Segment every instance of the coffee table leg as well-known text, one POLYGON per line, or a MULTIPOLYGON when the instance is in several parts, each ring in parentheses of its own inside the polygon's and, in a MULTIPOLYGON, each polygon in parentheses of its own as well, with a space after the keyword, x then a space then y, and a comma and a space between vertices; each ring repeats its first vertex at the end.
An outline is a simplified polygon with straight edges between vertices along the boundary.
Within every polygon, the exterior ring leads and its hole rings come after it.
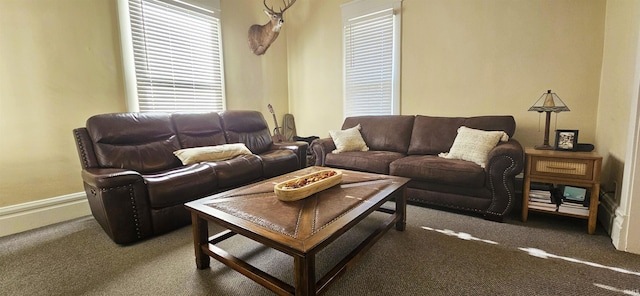
POLYGON ((406 227, 406 208, 407 202, 406 191, 406 187, 401 190, 401 193, 396 196, 396 214, 400 215, 401 216, 400 220, 396 223, 396 230, 400 231, 404 231, 406 227))
POLYGON ((199 217, 196 213, 192 213, 192 225, 194 241, 195 260, 198 269, 207 269, 210 265, 210 257, 202 251, 202 246, 208 246, 208 222, 205 220, 199 217))
POLYGON ((301 256, 294 256, 295 287, 295 295, 316 295, 316 291, 315 268, 315 254, 309 254, 301 256))

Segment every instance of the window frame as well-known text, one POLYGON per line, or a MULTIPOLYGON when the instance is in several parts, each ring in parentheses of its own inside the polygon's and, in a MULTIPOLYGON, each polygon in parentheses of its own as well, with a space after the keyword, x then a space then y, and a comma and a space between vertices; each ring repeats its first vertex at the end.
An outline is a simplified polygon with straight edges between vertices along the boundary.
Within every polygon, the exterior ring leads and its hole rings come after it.
MULTIPOLYGON (((138 95, 138 89, 134 50, 132 29, 130 17, 129 0, 118 0, 117 3, 120 33, 124 78, 126 104, 128 112, 140 112, 140 107, 138 95)), ((223 49, 222 38, 220 0, 157 0, 155 1, 163 2, 183 8, 194 10, 191 6, 202 7, 212 12, 215 18, 217 18, 219 26, 218 39, 218 43, 220 55, 220 72, 221 101, 222 111, 226 109, 226 94, 225 87, 223 49)))
POLYGON ((391 104, 390 108, 391 114, 386 115, 400 115, 400 98, 401 70, 400 66, 401 60, 401 30, 402 0, 355 0, 341 5, 343 27, 342 31, 343 49, 343 118, 350 116, 366 115, 362 114, 351 115, 351 111, 347 109, 347 102, 349 98, 347 96, 348 79, 347 74, 347 44, 346 31, 349 25, 356 20, 364 18, 368 16, 380 13, 386 10, 392 10, 393 17, 392 40, 391 94, 391 104))

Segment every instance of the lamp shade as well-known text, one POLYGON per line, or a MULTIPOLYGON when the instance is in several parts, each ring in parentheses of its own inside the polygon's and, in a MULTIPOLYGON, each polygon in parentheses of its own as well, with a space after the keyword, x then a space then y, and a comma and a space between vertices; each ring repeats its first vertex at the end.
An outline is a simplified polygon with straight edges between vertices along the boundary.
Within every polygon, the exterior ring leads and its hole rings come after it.
POLYGON ((549 143, 549 129, 551 118, 550 114, 553 112, 557 113, 565 111, 570 111, 563 101, 554 93, 549 90, 547 92, 542 94, 538 100, 530 107, 528 111, 536 111, 540 113, 544 112, 546 113, 545 128, 545 132, 543 144, 538 146, 533 147, 536 149, 549 150, 554 149, 549 143))
POLYGON ((558 95, 550 90, 547 90, 547 92, 542 94, 529 110, 529 111, 546 112, 555 112, 557 113, 565 111, 570 111, 569 109, 558 95))
POLYGON ((547 112, 555 112, 557 113, 565 111, 571 111, 560 98, 556 93, 551 92, 551 90, 546 91, 548 92, 542 94, 539 99, 535 102, 533 106, 530 107, 528 111, 547 112))

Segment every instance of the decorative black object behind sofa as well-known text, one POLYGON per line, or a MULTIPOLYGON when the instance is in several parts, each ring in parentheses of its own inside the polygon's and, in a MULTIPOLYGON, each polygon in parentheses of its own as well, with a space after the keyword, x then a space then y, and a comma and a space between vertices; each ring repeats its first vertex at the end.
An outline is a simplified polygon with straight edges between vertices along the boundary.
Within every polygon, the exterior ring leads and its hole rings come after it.
POLYGON ((512 209, 514 202, 514 177, 522 171, 524 163, 524 152, 518 141, 512 138, 516 125, 513 116, 443 117, 400 115, 396 116, 363 116, 346 118, 342 126, 342 130, 361 125, 361 136, 370 151, 354 151, 335 154, 331 153, 337 147, 331 138, 318 139, 312 143, 311 148, 316 156, 316 165, 387 174, 411 178, 407 191, 408 201, 416 204, 437 206, 480 213, 487 219, 499 221, 512 209), (501 142, 489 152, 485 168, 470 161, 442 158, 437 155, 450 150, 461 126, 488 131, 503 131, 511 138, 506 142, 501 142))
POLYGON ((82 178, 92 214, 112 240, 119 244, 127 244, 172 230, 190 223, 190 216, 183 203, 232 188, 299 169, 306 165, 306 153, 308 144, 304 142, 288 143, 273 143, 267 124, 262 114, 256 111, 225 111, 220 113, 118 113, 97 115, 88 119, 85 126, 73 130, 82 169, 82 178), (228 143, 244 143, 253 154, 238 156, 229 160, 203 162, 185 165, 172 153, 178 149, 219 145, 228 143))

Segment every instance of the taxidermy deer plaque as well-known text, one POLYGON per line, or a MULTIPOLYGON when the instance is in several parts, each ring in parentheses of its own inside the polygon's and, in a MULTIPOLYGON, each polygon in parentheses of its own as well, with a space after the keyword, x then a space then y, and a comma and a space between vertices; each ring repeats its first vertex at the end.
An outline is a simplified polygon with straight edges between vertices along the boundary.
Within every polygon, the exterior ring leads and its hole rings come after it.
POLYGON ((263 25, 254 24, 249 28, 248 35, 248 43, 252 52, 257 55, 263 55, 269 47, 275 40, 278 37, 280 29, 284 22, 283 13, 294 4, 297 0, 283 0, 285 7, 278 12, 274 11, 273 7, 269 8, 266 3, 266 0, 262 0, 265 7, 264 12, 269 16, 270 20, 269 22, 263 25))

